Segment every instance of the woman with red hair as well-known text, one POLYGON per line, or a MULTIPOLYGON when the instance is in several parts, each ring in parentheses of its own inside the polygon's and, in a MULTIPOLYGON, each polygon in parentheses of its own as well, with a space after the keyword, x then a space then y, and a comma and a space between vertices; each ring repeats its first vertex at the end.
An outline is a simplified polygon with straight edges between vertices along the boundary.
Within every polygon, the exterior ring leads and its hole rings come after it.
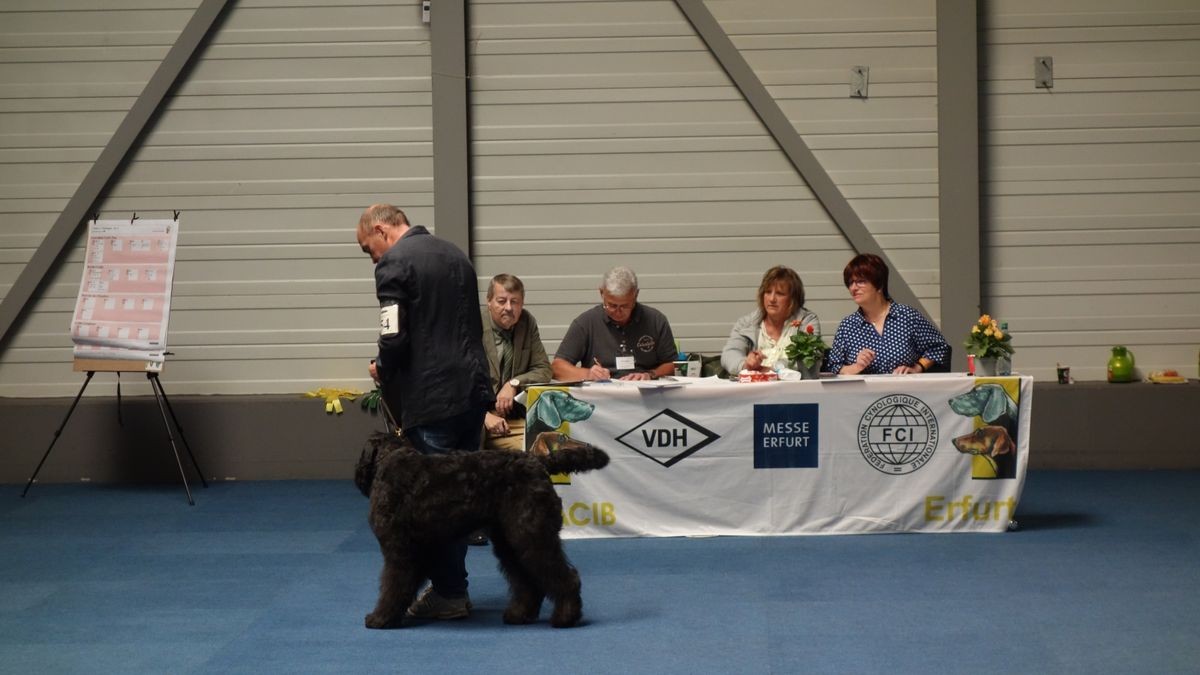
POLYGON ((841 374, 920 373, 935 369, 944 369, 948 366, 951 348, 937 328, 916 309, 893 301, 888 292, 888 267, 878 255, 860 254, 852 259, 844 269, 843 280, 859 310, 842 320, 835 334, 832 346, 826 357, 825 370, 841 374))

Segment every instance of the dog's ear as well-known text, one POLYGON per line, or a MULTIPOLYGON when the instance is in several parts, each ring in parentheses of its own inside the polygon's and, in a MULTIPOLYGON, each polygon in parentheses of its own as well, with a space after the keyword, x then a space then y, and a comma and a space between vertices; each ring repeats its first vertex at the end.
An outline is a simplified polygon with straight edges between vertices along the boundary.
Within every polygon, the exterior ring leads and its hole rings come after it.
POLYGON ((384 447, 387 435, 376 432, 369 437, 362 450, 355 469, 354 482, 356 486, 364 496, 369 496, 374 479, 380 452, 384 447))
POLYGON ((987 395, 981 415, 984 421, 990 423, 1002 418, 1005 414, 1009 412, 1011 398, 1001 385, 988 384, 987 395))
POLYGON ((537 419, 552 429, 557 429, 562 423, 562 417, 557 405, 558 401, 558 397, 562 396, 561 392, 553 391, 546 391, 540 395, 534 405, 534 414, 537 419))
POLYGON ((1016 444, 1008 432, 1004 427, 998 427, 998 431, 996 435, 995 441, 991 449, 991 456, 995 457, 1001 455, 1008 454, 1016 452, 1016 444))

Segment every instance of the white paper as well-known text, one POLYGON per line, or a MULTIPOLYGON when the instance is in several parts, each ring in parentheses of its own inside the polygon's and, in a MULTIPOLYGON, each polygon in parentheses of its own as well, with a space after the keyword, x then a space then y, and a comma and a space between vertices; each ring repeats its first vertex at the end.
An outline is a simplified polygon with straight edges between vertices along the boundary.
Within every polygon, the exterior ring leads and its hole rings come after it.
POLYGON ((161 366, 164 357, 179 223, 173 220, 90 221, 83 275, 71 326, 75 357, 82 358, 141 360, 161 366))

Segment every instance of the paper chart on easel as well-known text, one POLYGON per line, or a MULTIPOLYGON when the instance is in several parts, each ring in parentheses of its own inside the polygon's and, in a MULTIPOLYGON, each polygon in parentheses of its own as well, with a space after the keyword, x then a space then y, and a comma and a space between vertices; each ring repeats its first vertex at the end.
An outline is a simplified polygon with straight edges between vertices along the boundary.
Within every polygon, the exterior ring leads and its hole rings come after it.
POLYGON ((83 275, 71 325, 76 359, 113 359, 145 361, 147 370, 161 370, 167 346, 166 342, 179 222, 175 220, 92 220, 90 224, 83 275))

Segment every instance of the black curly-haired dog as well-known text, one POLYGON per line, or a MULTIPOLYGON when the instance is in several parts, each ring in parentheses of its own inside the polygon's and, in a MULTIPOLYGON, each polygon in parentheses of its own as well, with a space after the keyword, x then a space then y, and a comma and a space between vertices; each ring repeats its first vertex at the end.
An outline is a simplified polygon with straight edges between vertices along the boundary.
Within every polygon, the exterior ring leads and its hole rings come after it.
POLYGON ((557 432, 542 432, 528 451, 489 450, 433 455, 420 454, 404 437, 375 432, 367 441, 355 471, 355 484, 370 500, 369 520, 384 556, 377 606, 364 620, 368 628, 398 627, 426 576, 422 568, 422 552, 434 545, 456 540, 482 527, 487 527, 495 555, 510 587, 510 601, 502 619, 510 625, 536 622, 544 598, 549 596, 555 606, 549 622, 555 627, 577 626, 582 610, 579 575, 564 555, 559 534, 562 526, 561 501, 550 480, 550 473, 574 473, 605 467, 609 457, 599 449, 557 432))

